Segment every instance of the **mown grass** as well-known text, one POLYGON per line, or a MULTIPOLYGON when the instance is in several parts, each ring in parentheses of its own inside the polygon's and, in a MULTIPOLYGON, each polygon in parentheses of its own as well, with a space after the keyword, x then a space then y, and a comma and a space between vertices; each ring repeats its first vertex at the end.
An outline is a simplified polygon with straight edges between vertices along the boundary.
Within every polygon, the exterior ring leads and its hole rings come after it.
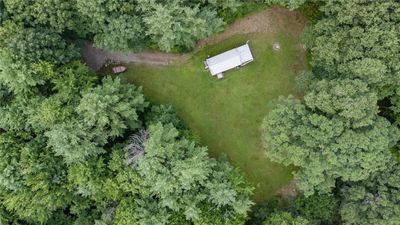
POLYGON ((124 75, 128 81, 138 86, 142 86, 147 99, 155 103, 172 104, 176 109, 178 114, 199 139, 202 145, 208 146, 210 155, 214 157, 225 153, 233 164, 240 167, 244 171, 247 178, 255 188, 253 199, 257 202, 263 201, 275 194, 277 190, 292 180, 291 169, 270 161, 266 157, 260 141, 260 125, 262 120, 271 108, 271 102, 281 95, 296 94, 295 85, 296 70, 304 67, 299 49, 299 40, 283 33, 275 34, 254 34, 235 36, 216 45, 209 46, 198 52, 189 60, 178 65, 164 66, 154 66, 133 64, 128 66, 128 70, 124 75), (214 55, 242 44, 249 40, 255 61, 240 69, 236 69, 225 73, 225 79, 218 80, 210 75, 208 71, 204 70, 203 62, 207 55, 214 55), (281 51, 273 51, 272 44, 278 40, 281 45, 281 51))

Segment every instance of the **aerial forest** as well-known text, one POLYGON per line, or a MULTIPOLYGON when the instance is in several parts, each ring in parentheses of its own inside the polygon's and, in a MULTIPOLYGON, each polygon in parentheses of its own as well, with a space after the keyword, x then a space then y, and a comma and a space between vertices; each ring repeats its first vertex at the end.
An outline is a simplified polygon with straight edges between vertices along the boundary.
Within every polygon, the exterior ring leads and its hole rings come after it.
POLYGON ((0 224, 21 225, 254 225, 400 225, 400 2, 396 0, 371 1, 364 0, 64 0, 0 0, 0 224), (85 41, 91 41, 96 47, 109 51, 140 52, 146 49, 177 54, 191 51, 198 41, 222 31, 233 22, 254 11, 270 7, 283 7, 304 13, 309 23, 302 35, 308 62, 308 69, 297 75, 297 84, 302 96, 281 96, 272 103, 272 109, 260 124, 259 137, 265 156, 274 162, 295 168, 293 174, 298 194, 291 198, 275 196, 264 202, 255 202, 252 197, 254 187, 249 184, 243 171, 225 156, 211 157, 207 148, 179 116, 173 106, 149 101, 142 88, 110 73, 105 75, 90 68, 82 61, 81 50, 85 41))

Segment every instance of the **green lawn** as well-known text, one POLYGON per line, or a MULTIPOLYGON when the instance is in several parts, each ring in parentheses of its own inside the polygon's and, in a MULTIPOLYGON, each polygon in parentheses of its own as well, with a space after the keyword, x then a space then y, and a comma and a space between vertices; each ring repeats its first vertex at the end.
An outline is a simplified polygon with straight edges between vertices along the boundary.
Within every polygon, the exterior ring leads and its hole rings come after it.
POLYGON ((267 199, 283 186, 291 180, 291 169, 272 162, 266 158, 260 142, 260 125, 263 118, 271 108, 270 102, 281 95, 296 94, 294 78, 297 70, 305 66, 301 64, 298 40, 283 33, 273 35, 269 34, 256 34, 236 36, 214 46, 209 46, 194 55, 192 59, 179 65, 165 66, 130 65, 127 72, 124 76, 135 85, 142 86, 146 97, 151 101, 155 103, 171 104, 175 107, 179 115, 200 140, 201 144, 208 146, 211 157, 225 153, 233 164, 240 167, 245 173, 248 179, 255 188, 253 199, 257 202, 267 199), (203 61, 207 55, 214 55, 244 43, 249 39, 255 60, 245 67, 227 72, 223 80, 218 80, 210 75, 208 71, 204 70, 203 61), (272 51, 272 44, 276 41, 280 41, 282 50, 278 51, 272 51))

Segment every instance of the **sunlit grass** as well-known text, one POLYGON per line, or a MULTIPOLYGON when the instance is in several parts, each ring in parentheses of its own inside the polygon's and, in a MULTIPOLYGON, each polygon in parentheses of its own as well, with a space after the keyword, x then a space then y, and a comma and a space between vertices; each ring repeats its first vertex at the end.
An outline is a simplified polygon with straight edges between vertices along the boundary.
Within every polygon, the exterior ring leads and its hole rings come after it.
POLYGON ((130 65, 127 72, 123 75, 131 82, 139 86, 143 86, 144 93, 149 100, 155 103, 171 104, 175 107, 179 115, 193 132, 199 137, 201 144, 208 146, 211 157, 225 153, 233 164, 240 167, 245 173, 248 179, 255 188, 253 199, 258 202, 268 199, 280 188, 292 179, 291 169, 267 160, 261 147, 259 130, 261 122, 270 109, 270 102, 281 95, 296 94, 295 87, 295 78, 296 70, 304 66, 299 59, 299 44, 297 39, 279 32, 273 36, 269 34, 254 34, 235 36, 216 45, 209 46, 194 55, 189 61, 176 65, 168 66, 130 65), (248 40, 255 59, 255 61, 241 68, 226 72, 224 79, 218 80, 210 75, 208 71, 204 70, 203 62, 207 55, 213 55, 243 44, 248 40), (281 45, 281 51, 273 51, 272 44, 278 40, 281 45))

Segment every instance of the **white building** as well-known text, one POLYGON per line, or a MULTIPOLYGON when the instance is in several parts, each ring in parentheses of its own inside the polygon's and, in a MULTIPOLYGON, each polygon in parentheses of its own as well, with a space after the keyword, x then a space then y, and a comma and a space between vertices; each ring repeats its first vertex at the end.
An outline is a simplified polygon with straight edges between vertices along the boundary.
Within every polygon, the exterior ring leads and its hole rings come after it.
POLYGON ((205 68, 209 70, 212 76, 216 75, 219 79, 223 78, 223 72, 249 63, 253 61, 253 57, 248 44, 246 44, 236 48, 206 59, 205 64, 205 68))

